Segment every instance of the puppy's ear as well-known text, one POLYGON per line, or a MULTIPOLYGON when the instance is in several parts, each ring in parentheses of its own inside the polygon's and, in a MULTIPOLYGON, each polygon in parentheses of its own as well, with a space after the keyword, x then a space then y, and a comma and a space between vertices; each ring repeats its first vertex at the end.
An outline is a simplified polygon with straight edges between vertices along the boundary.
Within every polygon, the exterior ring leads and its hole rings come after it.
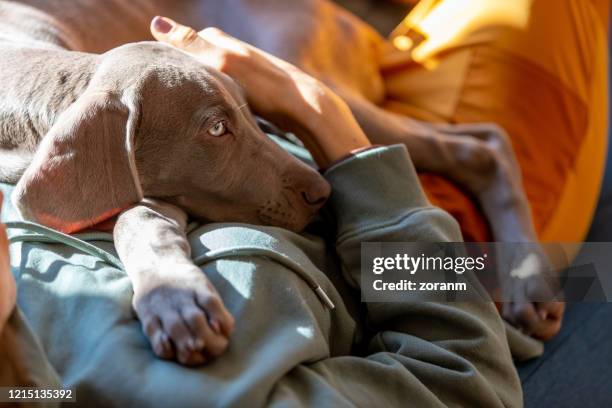
POLYGON ((83 95, 61 115, 41 143, 32 162, 18 183, 13 194, 13 200, 24 219, 31 220, 67 233, 71 233, 87 228, 110 218, 142 199, 142 192, 135 164, 133 150, 135 133, 139 122, 139 107, 131 101, 129 107, 116 96, 106 93, 89 92, 83 95))

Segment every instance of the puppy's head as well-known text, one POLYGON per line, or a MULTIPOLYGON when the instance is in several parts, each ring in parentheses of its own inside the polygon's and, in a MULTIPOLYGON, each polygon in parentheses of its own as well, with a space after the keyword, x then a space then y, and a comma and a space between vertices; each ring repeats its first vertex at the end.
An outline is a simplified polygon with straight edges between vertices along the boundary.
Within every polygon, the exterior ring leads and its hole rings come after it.
POLYGON ((304 227, 329 196, 330 186, 318 173, 283 150, 260 130, 249 112, 239 86, 230 78, 203 65, 189 56, 162 44, 140 43, 121 47, 103 55, 87 90, 58 120, 41 144, 32 163, 17 186, 14 198, 24 217, 67 232, 74 232, 105 220, 145 197, 161 199, 177 205, 196 217, 211 221, 231 221, 280 226, 297 231, 304 227))

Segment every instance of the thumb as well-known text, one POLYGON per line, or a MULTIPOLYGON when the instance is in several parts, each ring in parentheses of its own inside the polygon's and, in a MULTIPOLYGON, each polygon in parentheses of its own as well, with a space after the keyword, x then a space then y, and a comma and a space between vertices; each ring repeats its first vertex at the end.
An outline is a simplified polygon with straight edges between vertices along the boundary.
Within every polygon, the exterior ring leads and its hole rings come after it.
POLYGON ((194 48, 201 46, 200 42, 204 41, 193 28, 182 25, 166 17, 157 16, 153 18, 150 26, 150 30, 154 38, 158 41, 163 42, 183 50, 188 51, 194 48))

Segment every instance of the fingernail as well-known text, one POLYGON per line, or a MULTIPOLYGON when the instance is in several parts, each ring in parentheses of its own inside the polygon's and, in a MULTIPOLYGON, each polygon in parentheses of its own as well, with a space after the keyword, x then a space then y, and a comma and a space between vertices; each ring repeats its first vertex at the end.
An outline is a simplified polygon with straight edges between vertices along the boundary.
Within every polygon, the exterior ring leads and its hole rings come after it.
POLYGON ((210 322, 210 324, 215 332, 219 334, 221 334, 221 331, 219 322, 215 319, 211 319, 210 322))
POLYGON ((152 24, 154 29, 158 32, 164 34, 168 33, 172 30, 173 26, 172 22, 169 21, 163 17, 159 16, 156 16, 153 20, 152 24))

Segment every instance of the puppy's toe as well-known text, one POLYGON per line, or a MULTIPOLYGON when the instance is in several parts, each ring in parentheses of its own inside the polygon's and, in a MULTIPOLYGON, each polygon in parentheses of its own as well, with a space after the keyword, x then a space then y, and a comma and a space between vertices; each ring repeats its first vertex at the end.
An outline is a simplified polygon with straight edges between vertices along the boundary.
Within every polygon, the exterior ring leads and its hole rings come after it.
POLYGON ((203 352, 197 351, 185 351, 179 353, 177 357, 178 361, 182 364, 188 366, 196 366, 205 364, 207 362, 207 358, 203 352))
POLYGON ((192 352, 196 351, 194 345, 194 339, 191 333, 185 324, 182 318, 178 312, 172 309, 168 309, 163 311, 161 318, 164 331, 168 333, 176 351, 177 356, 180 362, 191 360, 189 357, 192 352))
POLYGON ((141 318, 143 323, 143 330, 149 339, 154 353, 159 357, 165 359, 170 359, 174 358, 174 349, 167 334, 163 330, 160 320, 157 316, 149 316, 144 318, 141 318))
POLYGON ((212 292, 203 291, 196 294, 196 299, 199 306, 205 310, 208 316, 208 322, 211 328, 218 334, 229 337, 233 331, 235 322, 233 317, 226 308, 221 299, 216 293, 212 292))
POLYGON ((183 307, 182 307, 180 312, 183 320, 184 321, 192 336, 192 340, 189 348, 193 351, 202 351, 206 345, 206 339, 209 328, 208 328, 206 312, 197 307, 194 303, 183 307))
POLYGON ((151 340, 152 347, 156 355, 161 358, 166 359, 174 359, 174 350, 171 342, 167 334, 160 329, 154 336, 151 340))
POLYGON ((205 355, 209 357, 215 357, 223 353, 227 347, 229 341, 227 337, 221 333, 221 329, 218 324, 216 328, 212 325, 208 316, 209 312, 198 307, 194 304, 185 307, 181 310, 181 314, 194 339, 194 343, 193 351, 204 351, 205 355))
POLYGON ((513 310, 514 318, 517 324, 521 327, 528 333, 533 332, 538 326, 541 320, 537 314, 534 304, 529 302, 523 302, 519 303, 515 303, 513 306, 513 310))
POLYGON ((221 354, 227 349, 229 341, 229 334, 233 330, 234 320, 224 305, 215 289, 202 274, 198 273, 195 278, 197 285, 190 281, 190 286, 196 286, 197 290, 192 289, 186 285, 177 287, 171 285, 157 286, 152 289, 135 294, 134 301, 134 309, 143 324, 143 328, 149 339, 155 354, 162 358, 169 359, 175 359, 182 364, 189 365, 200 365, 221 354))

